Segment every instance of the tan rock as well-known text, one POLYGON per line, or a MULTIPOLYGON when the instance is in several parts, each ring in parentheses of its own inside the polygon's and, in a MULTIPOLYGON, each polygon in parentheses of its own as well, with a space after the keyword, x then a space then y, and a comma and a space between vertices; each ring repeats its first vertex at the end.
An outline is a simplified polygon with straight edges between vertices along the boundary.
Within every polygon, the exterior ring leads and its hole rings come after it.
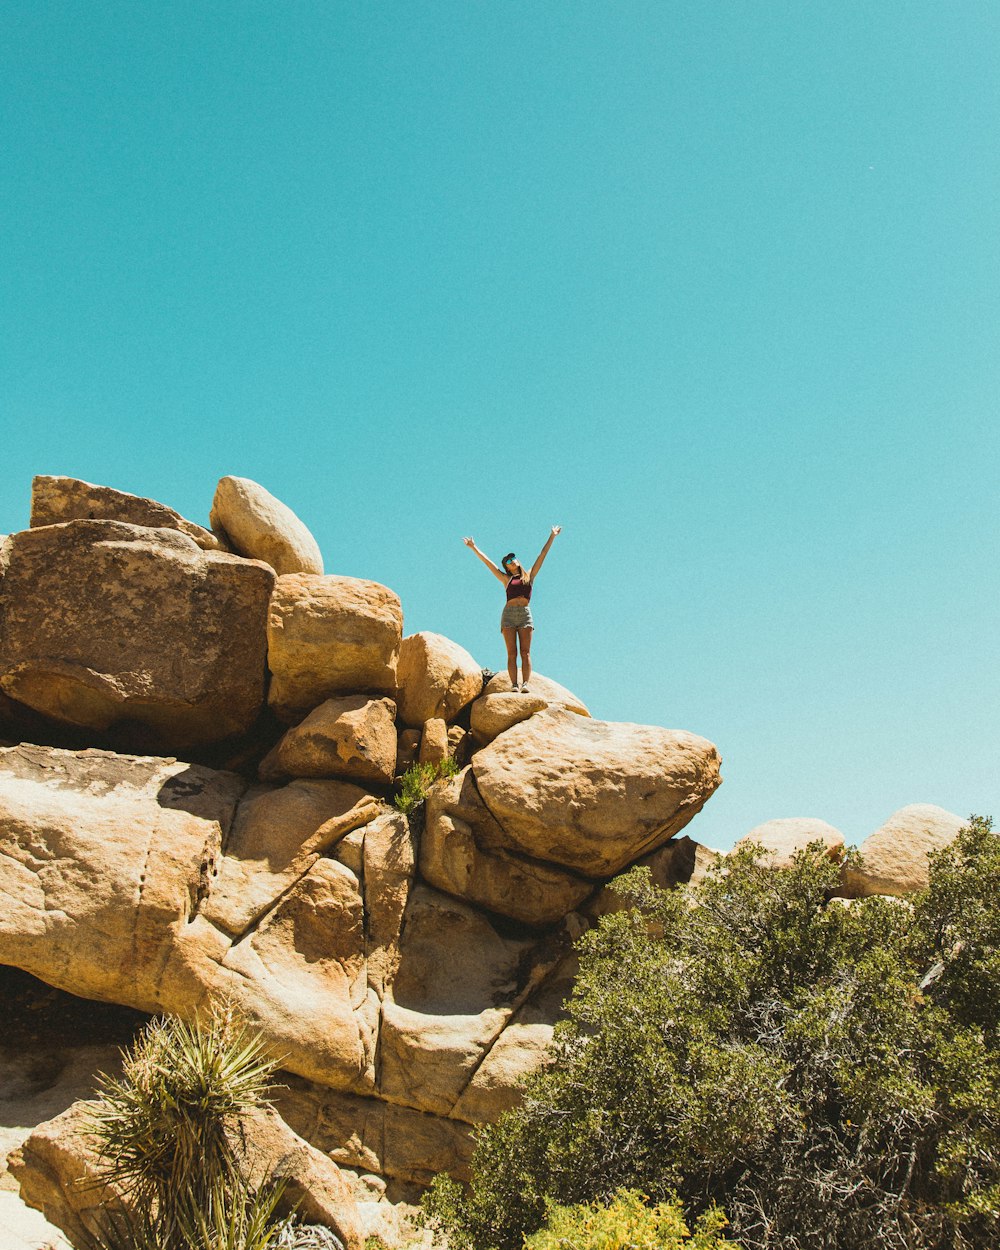
POLYGON ((332 858, 348 867, 360 880, 363 876, 365 828, 360 827, 345 834, 343 838, 338 840, 330 852, 332 858))
POLYGON ((192 539, 174 530, 142 528, 113 521, 78 520, 17 533, 8 541, 0 637, 0 688, 17 701, 56 720, 102 732, 124 721, 142 726, 148 744, 160 750, 179 750, 247 731, 263 706, 265 675, 265 617, 274 574, 267 567, 218 552, 203 552, 192 539))
POLYGON ((447 722, 441 718, 435 718, 425 722, 422 731, 418 759, 420 764, 426 764, 435 765, 443 763, 449 756, 449 738, 447 722))
POLYGON ((458 644, 439 634, 424 631, 402 639, 397 673, 399 716, 404 725, 419 727, 429 720, 440 718, 450 723, 482 690, 482 669, 468 652, 458 644))
POLYGON ((475 755, 471 766, 481 797, 502 828, 506 849, 573 869, 589 877, 609 876, 670 839, 698 812, 720 783, 718 751, 711 743, 693 734, 654 727, 598 721, 559 709, 548 709, 509 729, 475 755))
POLYGON ((380 1040, 381 1071, 380 1092, 387 1100, 448 1116, 479 1063, 514 1011, 536 986, 559 953, 555 947, 501 936, 485 918, 463 904, 419 885, 411 891, 403 929, 398 969, 384 1002, 380 1040))
POLYGON ((396 776, 400 776, 418 761, 421 736, 421 730, 405 729, 398 732, 397 745, 396 776))
MULTIPOLYGON (((20 1183, 22 1195, 77 1245, 89 1244, 89 1235, 99 1231, 105 1209, 127 1206, 120 1191, 101 1182, 102 1164, 90 1124, 97 1104, 91 1101, 77 1101, 57 1117, 38 1126, 12 1157, 12 1172, 20 1183)), ((255 1186, 283 1178, 286 1186, 278 1213, 286 1213, 296 1206, 301 1218, 331 1228, 350 1250, 362 1250, 361 1221, 354 1198, 334 1161, 298 1136, 272 1108, 258 1107, 242 1120, 242 1144, 248 1175, 255 1186)))
POLYGON ((830 859, 839 860, 843 856, 845 844, 844 834, 826 822, 816 818, 799 817, 773 819, 757 826, 735 844, 734 850, 750 843, 757 843, 763 847, 766 861, 773 867, 791 867, 795 854, 811 843, 822 842, 830 859))
POLYGON ((265 561, 280 575, 298 573, 323 574, 322 556, 314 537, 292 510, 251 479, 227 476, 219 480, 210 515, 211 528, 222 532, 234 551, 243 556, 265 561))
POLYGON ((204 550, 228 550, 210 530, 185 519, 172 508, 153 500, 69 477, 38 475, 32 481, 30 527, 34 528, 82 519, 111 520, 149 528, 168 528, 185 534, 204 550))
POLYGON ((453 1116, 473 1124, 489 1123, 519 1104, 523 1095, 522 1083, 529 1076, 545 1067, 551 1060, 550 1048, 555 1024, 564 1016, 564 1004, 572 990, 576 966, 575 958, 569 957, 560 962, 510 1020, 481 1062, 453 1109, 453 1116))
POLYGON ((0 751, 0 894, 5 901, 0 913, 0 962, 21 968, 55 986, 84 997, 120 1002, 151 1012, 163 1007, 159 981, 173 942, 183 932, 208 888, 224 832, 228 829, 245 782, 232 775, 173 760, 121 756, 99 751, 69 752, 25 744, 0 751))
POLYGON ((294 1077, 283 1078, 285 1087, 278 1092, 276 1100, 281 1114, 298 1132, 341 1165, 427 1186, 438 1173, 447 1172, 460 1180, 468 1180, 472 1145, 470 1124, 374 1099, 331 1090, 294 1077))
MULTIPOLYGON (((634 866, 649 868, 651 883, 664 890, 684 885, 696 886, 704 882, 712 868, 725 858, 723 853, 703 845, 686 836, 674 837, 657 850, 639 859, 634 866)), ((624 910, 629 904, 619 893, 609 886, 604 886, 581 909, 592 922, 601 916, 624 910)))
POLYGON ((319 856, 334 847, 346 834, 371 822, 384 810, 384 805, 354 784, 330 780, 298 780, 279 788, 261 785, 250 788, 240 803, 225 843, 225 857, 218 863, 202 913, 211 923, 231 935, 238 935, 253 927, 294 882, 305 875, 319 856))
POLYGON ((355 1089, 373 1086, 375 1040, 366 1007, 367 990, 363 903, 357 878, 343 864, 321 857, 249 934, 225 953, 212 991, 235 998, 240 1013, 270 1041, 272 1053, 291 1070, 326 1084, 355 1089))
POLYGON ((318 778, 341 777, 382 785, 390 785, 395 771, 397 740, 394 702, 389 698, 373 699, 363 695, 349 695, 327 700, 314 710, 298 725, 290 729, 262 762, 259 771, 262 778, 271 779, 282 777, 318 778))
POLYGON ((471 729, 475 742, 479 745, 485 745, 492 741, 501 733, 549 706, 549 701, 539 695, 510 692, 484 695, 473 701, 471 712, 471 729))
MULTIPOLYGON (((557 682, 535 671, 530 680, 528 694, 521 696, 525 698, 542 698, 547 706, 558 706, 584 716, 591 715, 586 705, 575 695, 557 682)), ((483 693, 486 697, 501 694, 509 695, 513 693, 509 676, 505 672, 494 675, 484 688, 483 693)))
POLYGON ((396 670, 402 631, 402 611, 398 595, 380 584, 353 578, 296 574, 279 578, 271 599, 268 621, 268 663, 273 675, 268 702, 279 718, 291 723, 332 696, 366 691, 391 694, 396 684, 396 670))
POLYGON ((950 844, 967 821, 937 806, 928 804, 912 804, 896 811, 883 826, 868 837, 859 848, 864 861, 860 869, 845 865, 843 880, 844 893, 850 896, 887 895, 903 895, 926 887, 929 882, 928 854, 950 844))
POLYGON ((437 889, 531 925, 548 925, 561 920, 595 890, 594 882, 548 864, 511 854, 505 850, 503 832, 479 795, 469 766, 463 772, 432 787, 427 798, 424 832, 420 844, 420 867, 423 878, 437 889))
POLYGON ((363 874, 365 905, 367 920, 367 968, 369 985, 381 999, 384 995, 386 983, 395 975, 399 960, 399 944, 406 907, 416 872, 416 839, 403 813, 389 811, 366 827, 363 851, 363 874))
POLYGON ((472 738, 470 733, 459 725, 453 725, 448 728, 448 753, 456 762, 459 768, 464 767, 471 753, 472 738))

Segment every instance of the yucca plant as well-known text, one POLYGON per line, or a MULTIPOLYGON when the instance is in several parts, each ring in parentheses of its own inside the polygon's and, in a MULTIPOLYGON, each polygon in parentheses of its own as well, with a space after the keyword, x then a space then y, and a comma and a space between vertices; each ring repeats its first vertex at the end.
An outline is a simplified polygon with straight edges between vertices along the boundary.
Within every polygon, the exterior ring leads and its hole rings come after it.
POLYGON ((190 1024, 173 1017, 152 1020, 125 1056, 121 1078, 102 1077, 92 1126, 101 1151, 101 1181, 111 1184, 122 1194, 125 1210, 109 1216, 95 1244, 107 1250, 260 1250, 272 1244, 283 1226, 274 1214, 283 1186, 254 1190, 247 1181, 240 1132, 241 1117, 266 1101, 275 1064, 266 1054, 263 1040, 237 1021, 231 1009, 223 1009, 190 1024))

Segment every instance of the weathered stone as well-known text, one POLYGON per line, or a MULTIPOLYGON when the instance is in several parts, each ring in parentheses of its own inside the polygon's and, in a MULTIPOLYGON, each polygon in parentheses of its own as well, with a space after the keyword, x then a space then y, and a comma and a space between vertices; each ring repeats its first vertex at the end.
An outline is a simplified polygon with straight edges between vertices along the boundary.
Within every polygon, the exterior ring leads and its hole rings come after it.
POLYGON ((261 918, 296 880, 304 876, 316 859, 352 830, 365 825, 383 811, 383 804, 353 784, 328 780, 298 780, 280 788, 253 786, 241 801, 225 844, 225 853, 211 882, 211 892, 201 911, 211 923, 231 935, 241 935, 261 918))
POLYGON ((416 870, 416 839, 405 816, 399 812, 388 812, 366 827, 363 849, 363 875, 367 928, 367 967, 369 984, 381 1000, 387 983, 395 974, 399 960, 399 943, 405 911, 416 870))
POLYGON ((159 982, 173 942, 183 932, 208 889, 224 831, 228 829, 245 782, 232 775, 172 760, 119 756, 102 751, 66 752, 26 744, 0 751, 0 895, 6 900, 0 912, 0 962, 21 968, 68 992, 154 1011, 163 1006, 159 982))
POLYGON ((418 758, 420 764, 438 765, 444 762, 449 756, 449 744, 448 727, 446 721, 441 718, 435 718, 425 722, 422 731, 418 758))
POLYGON ((9 540, 0 611, 0 686, 7 695, 55 720, 100 731, 127 721, 143 727, 149 743, 160 750, 178 750, 248 731, 263 706, 265 675, 265 616, 274 574, 266 566, 218 552, 203 552, 190 537, 171 529, 150 529, 109 521, 78 520, 17 533, 9 540))
POLYGON ((751 843, 759 844, 764 849, 764 860, 771 867, 782 868, 791 867, 794 855, 811 843, 822 842, 830 858, 838 861, 843 856, 845 844, 844 834, 826 822, 816 818, 799 817, 773 819, 757 826, 735 844, 734 850, 751 843))
POLYGON ((448 753, 455 761, 459 768, 464 767, 468 760, 471 750, 472 739, 470 732, 459 725, 453 725, 448 728, 448 753))
POLYGON ((485 745, 492 741, 501 733, 549 706, 549 702, 539 695, 510 692, 484 695, 473 702, 471 712, 471 730, 477 745, 485 745))
POLYGON ((405 729, 398 732, 396 765, 395 769, 397 777, 402 774, 418 761, 421 736, 421 730, 405 729))
POLYGON ((402 639, 397 672, 399 716, 404 725, 420 727, 427 721, 440 718, 450 723, 482 690, 482 669, 468 652, 458 644, 439 634, 424 631, 402 639))
POLYGON ((279 575, 296 573, 323 574, 322 556, 314 537, 292 510, 251 479, 227 476, 219 480, 210 515, 210 523, 213 529, 221 532, 234 551, 245 557, 266 561, 279 575))
MULTIPOLYGON (((575 695, 557 682, 533 670, 529 683, 529 693, 518 696, 527 699, 541 698, 547 706, 557 706, 584 716, 591 715, 586 705, 575 695)), ((509 676, 506 672, 494 674, 483 690, 484 697, 502 694, 509 695, 513 693, 509 676)))
POLYGON ((439 890, 529 924, 546 925, 558 922, 596 889, 596 883, 550 864, 506 852, 503 832, 478 793, 470 766, 453 778, 436 783, 430 790, 426 804, 425 827, 420 846, 420 867, 423 878, 439 890))
POLYGON ((471 1126, 465 1123, 379 1100, 327 1089, 291 1076, 278 1092, 276 1102, 283 1117, 301 1135, 341 1165, 374 1172, 390 1178, 429 1185, 434 1176, 446 1171, 460 1180, 468 1180, 472 1149, 471 1126))
POLYGON ((501 826, 506 849, 573 869, 590 877, 609 876, 670 839, 698 812, 720 783, 718 754, 713 744, 693 734, 647 726, 598 721, 559 709, 548 709, 509 729, 473 757, 472 768, 481 797, 501 826))
POLYGON ((514 1011, 532 991, 558 955, 557 946, 502 937, 482 915, 456 901, 419 885, 412 890, 404 922, 398 969, 384 1001, 380 1041, 382 1097, 440 1115, 449 1115, 480 1061, 514 1011))
POLYGON ((350 831, 337 841, 329 853, 335 859, 350 869, 360 880, 363 876, 364 868, 364 850, 365 830, 363 826, 350 831))
MULTIPOLYGON (((90 1236, 100 1229, 104 1212, 129 1206, 120 1189, 101 1182, 102 1160, 91 1126, 96 1104, 91 1101, 79 1101, 55 1118, 38 1126, 11 1158, 11 1171, 20 1183, 23 1198, 38 1209, 76 1245, 89 1244, 90 1236)), ((279 1214, 297 1208, 300 1218, 332 1228, 348 1250, 362 1250, 361 1221, 355 1201, 335 1162, 297 1135, 272 1108, 258 1107, 248 1112, 241 1121, 242 1145, 249 1180, 256 1186, 282 1179, 285 1183, 279 1214)))
POLYGON ((900 809, 860 845, 863 866, 859 868, 846 864, 842 874, 843 892, 849 896, 888 895, 903 895, 926 887, 929 882, 928 854, 950 844, 966 822, 956 815, 932 804, 913 804, 900 809))
POLYGON ((32 482, 30 526, 34 528, 84 519, 111 520, 142 527, 173 529, 185 534, 204 550, 228 550, 215 534, 201 526, 185 519, 173 509, 154 500, 68 477, 37 475, 32 482))
POLYGON ((272 597, 268 619, 268 663, 273 675, 268 701, 278 717, 290 724, 335 694, 370 692, 391 694, 396 684, 396 669, 402 632, 402 611, 398 595, 378 583, 353 578, 296 574, 279 577, 272 597))
POLYGON ((290 729, 260 765, 260 776, 266 780, 284 777, 317 778, 340 777, 387 786, 394 776, 397 743, 394 702, 389 698, 372 699, 364 695, 350 695, 327 700, 314 710, 298 725, 290 729))
POLYGON ((512 1017, 485 1056, 453 1109, 453 1117, 475 1124, 491 1122, 504 1112, 518 1105, 522 1101, 522 1080, 549 1064, 551 1057, 550 1047, 555 1023, 564 1015, 564 1004, 571 991, 577 966, 575 957, 567 957, 547 976, 538 989, 512 1017))
MULTIPOLYGON (((671 889, 684 885, 697 886, 703 882, 712 868, 725 858, 723 853, 702 845, 687 836, 674 837, 654 852, 639 859, 635 865, 649 869, 651 882, 661 889, 671 889)), ((593 923, 601 916, 626 909, 630 904, 610 886, 605 886, 592 897, 581 910, 593 923)))

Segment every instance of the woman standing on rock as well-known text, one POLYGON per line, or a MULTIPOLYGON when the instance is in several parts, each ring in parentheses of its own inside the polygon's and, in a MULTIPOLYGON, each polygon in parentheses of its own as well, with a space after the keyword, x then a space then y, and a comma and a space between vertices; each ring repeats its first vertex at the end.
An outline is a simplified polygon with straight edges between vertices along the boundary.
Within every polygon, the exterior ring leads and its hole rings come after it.
POLYGON ((501 617, 500 628, 507 647, 507 669, 513 691, 518 691, 517 666, 517 653, 520 646, 522 677, 520 690, 528 693, 531 674, 530 649, 533 630, 533 624, 529 603, 535 579, 555 538, 561 531, 561 526, 553 526, 546 542, 527 575, 513 552, 504 556, 499 567, 477 547, 472 537, 467 537, 462 540, 505 586, 507 602, 501 617))

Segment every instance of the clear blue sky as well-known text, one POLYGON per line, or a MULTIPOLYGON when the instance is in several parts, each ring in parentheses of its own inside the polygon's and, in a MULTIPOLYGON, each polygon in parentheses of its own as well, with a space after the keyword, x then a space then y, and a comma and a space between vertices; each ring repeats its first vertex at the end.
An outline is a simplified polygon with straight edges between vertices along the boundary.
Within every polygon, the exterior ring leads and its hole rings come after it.
POLYGON ((331 571, 381 580, 401 593, 408 631, 431 628, 459 640, 486 666, 501 669, 500 588, 460 542, 468 532, 490 553, 534 556, 553 522, 565 526, 536 589, 536 666, 584 696, 597 716, 696 730, 719 744, 726 782, 689 832, 722 847, 768 817, 815 814, 859 841, 900 804, 921 801, 1000 817, 1000 642, 997 601, 1000 351, 1000 11, 994 3, 643 3, 155 2, 10 0, 0 13, 0 402, 3 420, 1 531, 26 526, 31 475, 65 473, 155 497, 204 522, 220 474, 250 475, 289 503, 316 532, 331 571))

